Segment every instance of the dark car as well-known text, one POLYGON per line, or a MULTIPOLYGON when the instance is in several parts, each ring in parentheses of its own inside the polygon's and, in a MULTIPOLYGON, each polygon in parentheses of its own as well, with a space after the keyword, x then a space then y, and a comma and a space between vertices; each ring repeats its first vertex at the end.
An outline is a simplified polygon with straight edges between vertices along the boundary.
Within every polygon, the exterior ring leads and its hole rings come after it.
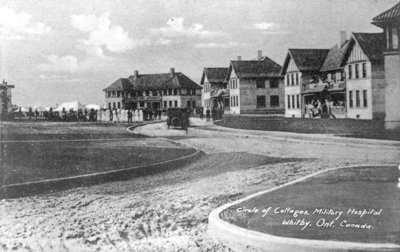
POLYGON ((168 108, 167 113, 167 117, 168 115, 167 121, 168 129, 169 129, 171 125, 172 127, 177 128, 187 129, 187 128, 189 125, 189 112, 187 108, 168 108))

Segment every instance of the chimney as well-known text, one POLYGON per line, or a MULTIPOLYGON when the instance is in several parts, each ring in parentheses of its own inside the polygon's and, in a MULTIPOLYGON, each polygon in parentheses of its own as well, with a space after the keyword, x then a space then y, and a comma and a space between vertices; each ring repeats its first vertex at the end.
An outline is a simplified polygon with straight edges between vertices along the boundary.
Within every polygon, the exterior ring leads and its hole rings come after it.
POLYGON ((257 53, 258 54, 257 57, 258 60, 261 60, 262 56, 262 50, 258 50, 257 53))
POLYGON ((175 73, 175 69, 174 68, 170 68, 170 77, 174 77, 175 73))
POLYGON ((340 41, 339 48, 341 48, 343 46, 347 39, 347 32, 345 31, 340 31, 340 41))
POLYGON ((134 78, 138 78, 139 74, 139 72, 140 71, 136 70, 134 72, 134 78))
POLYGON ((239 55, 237 58, 237 61, 241 61, 242 59, 241 55, 240 57, 239 55))

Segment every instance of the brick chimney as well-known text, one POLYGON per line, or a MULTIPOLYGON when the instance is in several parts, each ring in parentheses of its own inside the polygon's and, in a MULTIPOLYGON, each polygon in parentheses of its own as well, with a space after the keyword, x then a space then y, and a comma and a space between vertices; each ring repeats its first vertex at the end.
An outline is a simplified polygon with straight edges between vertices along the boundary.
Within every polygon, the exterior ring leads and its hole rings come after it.
POLYGON ((136 70, 134 72, 134 78, 138 78, 139 76, 139 72, 140 71, 136 70))
POLYGON ((347 32, 345 31, 340 31, 340 41, 339 48, 343 46, 347 39, 347 32))
POLYGON ((240 57, 239 55, 237 58, 237 61, 241 61, 242 59, 241 55, 240 57))
POLYGON ((175 69, 174 68, 170 68, 170 77, 174 77, 175 73, 175 69))
POLYGON ((262 56, 262 50, 258 50, 257 53, 257 59, 260 60, 261 60, 262 56))

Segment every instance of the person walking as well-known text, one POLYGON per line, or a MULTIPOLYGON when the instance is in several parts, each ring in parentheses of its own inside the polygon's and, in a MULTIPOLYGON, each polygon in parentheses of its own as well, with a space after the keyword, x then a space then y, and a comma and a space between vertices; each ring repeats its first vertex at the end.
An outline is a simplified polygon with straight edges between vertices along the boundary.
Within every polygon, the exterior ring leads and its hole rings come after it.
POLYGON ((202 119, 203 121, 204 115, 204 111, 203 107, 200 107, 199 112, 201 121, 202 119))
POLYGON ((127 113, 128 119, 128 123, 132 123, 132 111, 130 108, 127 113))
POLYGON ((32 114, 32 109, 33 108, 29 107, 29 113, 28 111, 29 115, 29 120, 31 120, 32 114))
POLYGON ((210 110, 207 106, 206 115, 206 121, 209 122, 210 120, 210 110))
POLYGON ((36 121, 39 115, 39 113, 36 107, 35 112, 35 119, 36 121))

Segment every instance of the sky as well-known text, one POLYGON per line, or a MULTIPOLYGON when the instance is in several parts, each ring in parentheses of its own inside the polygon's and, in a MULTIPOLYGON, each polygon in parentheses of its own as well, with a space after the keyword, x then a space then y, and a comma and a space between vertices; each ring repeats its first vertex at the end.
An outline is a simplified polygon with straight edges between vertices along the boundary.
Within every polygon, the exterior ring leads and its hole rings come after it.
POLYGON ((143 74, 154 73, 167 73, 171 67, 199 83, 203 67, 228 67, 230 60, 235 60, 239 55, 244 59, 255 59, 259 50, 282 66, 288 48, 331 48, 340 41, 340 31, 355 32, 381 32, 381 29, 370 24, 373 17, 395 5, 399 0, 222 0, 170 0, 166 1, 142 0, 1 0, 0 8, 0 78, 7 80, 8 84, 14 85, 12 103, 21 106, 55 106, 64 102, 78 100, 85 104, 103 104, 105 100, 104 89, 119 78, 126 78, 136 70, 143 74))

